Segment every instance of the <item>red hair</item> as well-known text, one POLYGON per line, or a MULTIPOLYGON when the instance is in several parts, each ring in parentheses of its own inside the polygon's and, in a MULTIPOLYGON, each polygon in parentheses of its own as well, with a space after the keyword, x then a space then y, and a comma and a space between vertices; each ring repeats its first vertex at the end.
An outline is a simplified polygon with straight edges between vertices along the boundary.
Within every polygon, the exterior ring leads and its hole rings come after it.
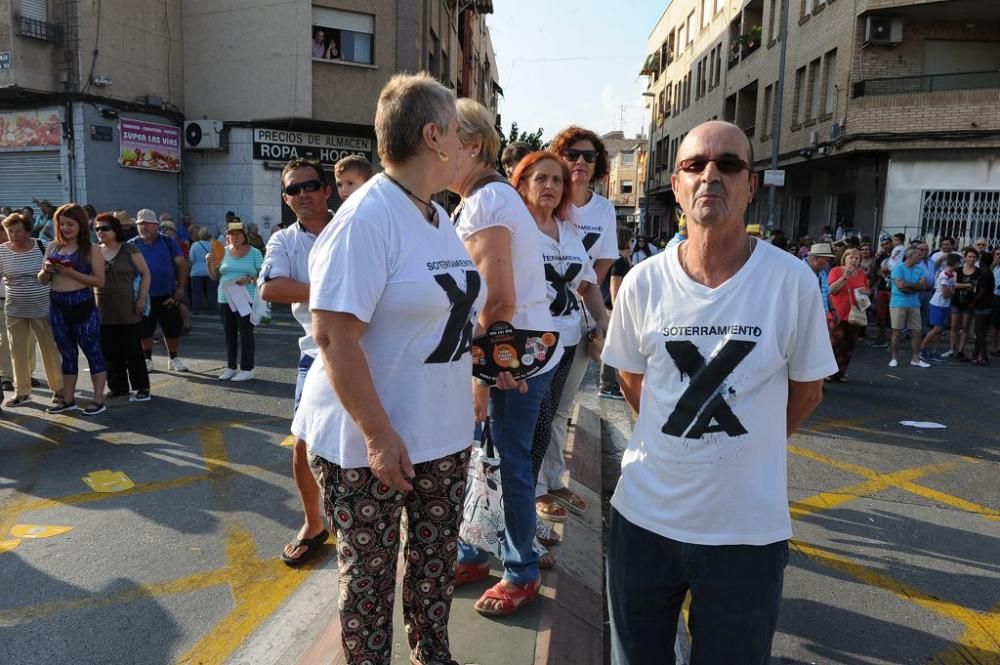
POLYGON ((525 156, 518 164, 511 177, 512 184, 524 199, 524 195, 520 189, 521 182, 528 178, 536 165, 545 160, 550 160, 554 162, 560 167, 563 178, 563 187, 562 196, 553 213, 556 218, 565 221, 571 221, 571 215, 572 205, 570 189, 570 172, 565 163, 555 154, 549 151, 536 151, 525 156))

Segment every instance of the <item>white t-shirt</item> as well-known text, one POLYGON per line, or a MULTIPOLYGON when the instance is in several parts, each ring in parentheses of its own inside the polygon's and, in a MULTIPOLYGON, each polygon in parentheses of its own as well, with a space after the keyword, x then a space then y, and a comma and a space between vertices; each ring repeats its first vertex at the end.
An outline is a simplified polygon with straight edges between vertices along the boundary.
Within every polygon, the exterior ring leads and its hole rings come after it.
POLYGON ((888 263, 890 271, 898 265, 903 262, 906 248, 904 245, 895 245, 891 251, 888 263))
POLYGON ((603 355, 604 362, 625 371, 644 374, 639 418, 622 461, 622 474, 611 503, 629 522, 658 534, 686 543, 710 545, 737 544, 763 545, 792 537, 787 499, 786 424, 788 381, 813 382, 837 372, 815 275, 803 262, 765 242, 757 242, 750 259, 731 279, 714 290, 693 281, 679 265, 677 248, 671 248, 631 269, 619 290, 603 355))
POLYGON ((583 243, 592 261, 603 259, 616 260, 619 256, 617 244, 616 216, 613 204, 606 198, 593 192, 590 201, 581 207, 572 206, 572 221, 583 234, 583 243))
MULTIPOLYGON (((309 256, 317 237, 304 228, 297 220, 293 225, 273 233, 268 240, 263 264, 257 286, 261 286, 267 281, 278 278, 289 278, 297 282, 309 284, 309 256)), ((291 305, 292 315, 302 327, 305 334, 299 341, 301 353, 315 358, 318 353, 318 347, 312 337, 311 330, 311 314, 308 302, 298 302, 291 305)))
POLYGON ((949 277, 946 270, 940 270, 935 279, 934 292, 930 300, 930 304, 940 307, 950 307, 952 296, 945 297, 943 294, 944 287, 948 287, 953 295, 956 282, 956 272, 951 272, 949 277))
MULTIPOLYGON (((485 299, 485 285, 443 210, 437 206, 439 227, 431 226, 401 189, 383 175, 376 175, 347 200, 317 239, 309 260, 310 309, 350 313, 369 325, 360 340, 378 396, 394 428, 406 444, 410 460, 416 464, 452 454, 470 445, 473 435, 470 345, 474 320, 485 299)), ((322 353, 307 374, 302 400, 292 425, 292 433, 308 442, 309 452, 347 469, 368 466, 365 438, 338 399, 327 378, 322 353)))
POLYGON ((583 242, 583 234, 574 224, 558 220, 559 240, 555 240, 536 228, 540 241, 540 249, 547 285, 547 295, 554 328, 560 335, 560 347, 574 346, 579 343, 583 324, 583 304, 577 290, 582 282, 596 283, 596 274, 583 242))

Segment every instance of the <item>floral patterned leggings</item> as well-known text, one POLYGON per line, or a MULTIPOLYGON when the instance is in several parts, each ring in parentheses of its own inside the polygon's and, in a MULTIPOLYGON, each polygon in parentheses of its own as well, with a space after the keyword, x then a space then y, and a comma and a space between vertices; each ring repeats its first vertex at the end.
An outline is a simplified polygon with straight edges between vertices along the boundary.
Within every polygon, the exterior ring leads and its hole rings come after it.
POLYGON ((345 469, 317 456, 311 460, 324 494, 324 507, 337 532, 339 567, 339 608, 344 652, 349 665, 391 665, 392 621, 401 516, 405 508, 407 519, 404 578, 402 587, 404 623, 410 650, 420 663, 451 662, 448 623, 453 592, 459 525, 463 509, 469 454, 468 449, 439 459, 414 465, 413 491, 403 493, 383 485, 368 468, 345 469))

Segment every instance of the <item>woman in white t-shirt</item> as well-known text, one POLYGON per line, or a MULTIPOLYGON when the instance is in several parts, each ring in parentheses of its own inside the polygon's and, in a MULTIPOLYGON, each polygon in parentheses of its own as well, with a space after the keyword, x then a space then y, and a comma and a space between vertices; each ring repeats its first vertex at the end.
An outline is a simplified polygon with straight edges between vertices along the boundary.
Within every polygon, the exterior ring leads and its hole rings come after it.
POLYGON ((568 217, 572 214, 571 208, 568 170, 555 154, 547 152, 535 152, 524 158, 515 170, 512 181, 524 200, 535 222, 541 243, 540 254, 548 284, 550 310, 555 328, 559 333, 563 356, 554 374, 549 392, 543 400, 534 432, 532 451, 532 468, 536 483, 536 513, 545 519, 558 522, 567 520, 566 511, 557 501, 552 492, 581 501, 561 482, 565 464, 541 472, 544 458, 562 457, 560 445, 552 442, 551 427, 564 391, 577 348, 587 344, 584 321, 592 322, 595 327, 592 335, 602 340, 607 328, 607 316, 595 273, 583 241, 583 235, 568 217), (585 317, 584 304, 589 315, 585 317))
MULTIPOLYGON (((458 232, 484 280, 488 295, 478 321, 484 330, 497 321, 509 322, 517 329, 553 331, 544 267, 540 258, 540 238, 531 215, 515 189, 494 169, 500 142, 494 127, 495 119, 481 104, 467 98, 458 101, 459 133, 467 156, 449 189, 464 197, 455 215, 458 232)), ((530 457, 534 430, 541 404, 548 391, 560 356, 556 353, 541 372, 525 380, 522 391, 516 384, 498 381, 498 388, 474 384, 477 418, 483 420, 489 410, 493 438, 501 457, 506 539, 503 547, 504 579, 484 594, 476 604, 476 610, 489 615, 509 614, 535 597, 539 586, 539 557, 532 546, 537 524, 534 506, 534 479, 530 457)), ((489 575, 489 554, 460 541, 455 585, 482 580, 489 575)), ((555 544, 549 533, 538 537, 543 544, 555 544)))
POLYGON ((406 572, 403 584, 403 611, 411 663, 450 663, 448 628, 458 536, 473 427, 470 348, 474 318, 485 297, 480 275, 440 206, 429 199, 452 181, 463 156, 458 134, 454 94, 427 74, 394 76, 381 92, 374 127, 384 171, 357 190, 320 234, 309 257, 311 330, 320 352, 307 377, 291 431, 306 443, 323 492, 326 511, 337 532, 342 640, 348 663, 388 663, 391 657, 394 594, 401 514, 407 512, 406 572))

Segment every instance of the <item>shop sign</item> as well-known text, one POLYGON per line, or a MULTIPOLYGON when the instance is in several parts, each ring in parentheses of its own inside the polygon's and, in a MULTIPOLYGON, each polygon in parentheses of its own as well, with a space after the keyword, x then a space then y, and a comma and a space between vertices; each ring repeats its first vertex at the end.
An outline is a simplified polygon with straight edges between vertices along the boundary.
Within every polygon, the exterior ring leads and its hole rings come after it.
POLYGON ((11 55, 10 51, 0 51, 0 71, 9 70, 12 68, 12 62, 11 55))
POLYGON ((58 111, 54 109, 37 110, 0 113, 0 149, 16 149, 46 147, 57 147, 61 145, 61 119, 58 111))
POLYGON ((359 154, 373 162, 373 141, 369 138, 322 134, 263 128, 255 128, 253 132, 253 159, 282 162, 298 158, 306 158, 316 160, 327 166, 332 166, 345 156, 359 154))
POLYGON ((169 172, 179 172, 181 166, 180 127, 134 119, 120 118, 118 124, 119 128, 120 148, 119 164, 124 167, 169 172))

